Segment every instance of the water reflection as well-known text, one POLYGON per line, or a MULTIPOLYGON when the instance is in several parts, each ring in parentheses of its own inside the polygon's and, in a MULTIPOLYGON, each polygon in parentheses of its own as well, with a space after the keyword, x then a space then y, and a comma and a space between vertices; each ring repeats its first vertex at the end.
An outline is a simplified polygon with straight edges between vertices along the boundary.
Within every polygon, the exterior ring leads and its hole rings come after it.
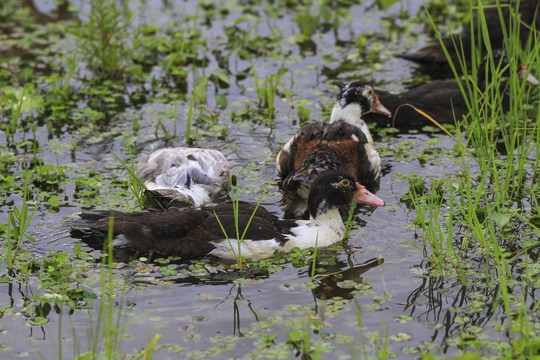
POLYGON ((371 269, 384 263, 384 259, 378 259, 374 258, 368 260, 361 264, 352 266, 351 263, 339 262, 332 266, 325 267, 325 270, 330 274, 317 279, 316 282, 320 284, 318 287, 313 290, 313 293, 316 298, 323 300, 339 297, 346 299, 352 299, 357 291, 359 290, 352 285, 348 286, 339 285, 338 283, 349 280, 357 284, 363 283, 363 279, 361 275, 371 269), (340 270, 345 266, 351 266, 350 268, 344 270, 340 270))
POLYGON ((479 285, 462 286, 460 282, 455 279, 449 279, 442 277, 434 277, 426 276, 418 287, 411 292, 404 308, 404 312, 417 319, 428 324, 428 329, 433 329, 430 341, 437 341, 446 348, 445 342, 449 339, 460 335, 463 331, 472 326, 483 328, 504 313, 497 307, 500 301, 499 292, 499 283, 491 286, 479 285))
MULTIPOLYGON (((33 296, 39 293, 29 285, 16 282, 11 282, 2 285, 2 287, 7 286, 7 290, 5 293, 9 300, 9 306, 6 306, 5 300, 2 301, 2 309, 13 309, 20 306, 21 309, 19 314, 0 312, 0 318, 4 318, 6 322, 9 318, 12 324, 17 317, 20 314, 26 321, 33 320, 37 317, 47 318, 52 309, 58 315, 61 311, 60 307, 54 305, 54 307, 47 303, 33 301, 33 296), (33 308, 27 307, 34 304, 33 308)), ((29 330, 27 336, 39 340, 45 340, 46 337, 44 327, 38 324, 37 326, 23 327, 29 330)), ((15 276, 15 274, 10 272, 10 276, 15 276)), ((16 330, 22 331, 22 327, 16 330)))
POLYGON ((233 302, 233 315, 234 313, 233 322, 234 327, 233 334, 237 334, 242 337, 243 335, 241 328, 241 317, 240 308, 242 303, 246 303, 250 313, 253 315, 254 321, 259 321, 259 317, 253 308, 250 300, 245 298, 242 294, 242 284, 237 284, 239 285, 231 287, 231 294, 236 286, 236 293, 233 302))

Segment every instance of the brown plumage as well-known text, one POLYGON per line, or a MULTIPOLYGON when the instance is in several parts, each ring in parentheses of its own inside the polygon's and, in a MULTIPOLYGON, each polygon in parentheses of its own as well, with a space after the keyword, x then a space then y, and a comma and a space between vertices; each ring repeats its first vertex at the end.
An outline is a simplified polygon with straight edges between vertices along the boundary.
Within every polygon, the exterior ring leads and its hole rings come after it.
POLYGON ((280 188, 285 192, 282 201, 285 206, 285 212, 289 215, 306 216, 306 200, 312 182, 321 174, 329 170, 342 169, 348 171, 362 184, 373 190, 377 189, 380 170, 380 158, 374 147, 372 138, 368 128, 362 117, 365 113, 374 112, 389 115, 390 113, 381 103, 371 85, 359 81, 348 84, 338 84, 341 88, 336 100, 329 123, 316 122, 305 125, 282 147, 276 159, 277 174, 280 179, 280 188))

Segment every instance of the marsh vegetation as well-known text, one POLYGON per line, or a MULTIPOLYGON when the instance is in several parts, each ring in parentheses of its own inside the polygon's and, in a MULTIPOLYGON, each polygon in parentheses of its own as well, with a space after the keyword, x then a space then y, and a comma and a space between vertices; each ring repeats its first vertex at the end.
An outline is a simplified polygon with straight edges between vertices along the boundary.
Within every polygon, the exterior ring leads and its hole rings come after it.
MULTIPOLYGON (((468 25, 484 6, 493 6, 495 1, 384 0, 348 1, 167 1, 149 0, 31 1, 3 0, 0 5, 0 261, 0 353, 2 358, 130 358, 202 358, 403 359, 453 357, 465 359, 527 359, 540 356, 539 284, 540 190, 538 86, 528 86, 512 72, 503 79, 504 70, 491 60, 493 79, 484 91, 478 91, 480 53, 474 53, 470 71, 456 63, 454 74, 470 96, 470 116, 440 127, 426 118, 425 126, 392 128, 390 122, 369 124, 383 161, 379 195, 386 202, 385 208, 360 207, 354 215, 347 239, 326 249, 299 250, 258 261, 246 259, 233 263, 207 259, 164 258, 123 252, 79 241, 70 234, 68 223, 77 212, 95 209, 140 210, 140 188, 133 174, 133 160, 164 146, 192 146, 218 149, 225 154, 237 179, 232 197, 261 204, 275 213, 281 213, 274 171, 275 157, 283 143, 305 122, 328 120, 337 90, 332 81, 364 80, 394 93, 431 80, 411 63, 395 57, 468 25), (508 111, 503 111, 504 92, 510 93, 508 111)), ((539 43, 536 35, 523 45, 518 41, 519 20, 514 16, 504 42, 512 71, 523 62, 534 76, 540 76, 539 43)), ((480 15, 477 39, 485 44, 490 36, 480 15)))

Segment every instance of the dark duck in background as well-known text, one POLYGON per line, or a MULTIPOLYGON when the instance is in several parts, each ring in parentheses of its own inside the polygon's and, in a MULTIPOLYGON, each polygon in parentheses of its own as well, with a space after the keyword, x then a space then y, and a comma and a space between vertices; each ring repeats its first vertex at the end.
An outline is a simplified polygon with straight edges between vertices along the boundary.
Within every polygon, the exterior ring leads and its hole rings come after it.
MULTIPOLYGON (((539 0, 521 0, 517 9, 517 0, 510 3, 501 3, 501 11, 504 22, 504 29, 508 34, 511 24, 511 14, 517 10, 520 22, 519 31, 519 41, 524 46, 532 34, 531 29, 540 29, 540 18, 539 14, 540 4, 539 0)), ((446 78, 453 77, 453 73, 439 41, 434 39, 430 44, 415 52, 398 55, 398 57, 416 62, 420 66, 418 70, 435 78, 446 78)), ((472 42, 470 25, 466 23, 461 34, 453 37, 443 37, 442 41, 449 54, 451 61, 460 72, 459 57, 465 60, 467 69, 471 69, 472 49, 472 42)), ((483 10, 492 51, 504 49, 504 33, 500 15, 496 6, 485 6, 483 10)), ((479 34, 479 27, 478 14, 474 14, 473 21, 473 34, 479 34)), ((488 50, 484 46, 480 49, 480 53, 484 53, 488 50)), ((478 38, 474 39, 478 44, 478 38)))
MULTIPOLYGON (((469 114, 469 108, 466 101, 472 101, 473 97, 469 95, 467 99, 464 98, 457 80, 435 80, 405 91, 399 94, 394 94, 380 90, 376 90, 381 100, 388 108, 392 114, 394 126, 398 128, 404 128, 419 127, 433 124, 424 116, 413 109, 411 105, 424 112, 440 123, 453 123, 455 119, 460 120, 469 114)), ((497 76, 501 78, 498 91, 502 96, 502 109, 506 112, 509 108, 508 76, 511 67, 509 60, 501 49, 493 53, 492 60, 484 57, 478 71, 478 78, 477 85, 471 85, 483 94, 493 80, 491 64, 495 67, 497 76)), ((522 65, 517 67, 517 76, 524 81, 534 85, 538 85, 538 80, 528 72, 528 68, 522 65)), ((388 117, 373 113, 365 114, 365 119, 371 122, 376 122, 380 124, 388 124, 388 117)), ((464 83, 465 90, 470 95, 464 83)))

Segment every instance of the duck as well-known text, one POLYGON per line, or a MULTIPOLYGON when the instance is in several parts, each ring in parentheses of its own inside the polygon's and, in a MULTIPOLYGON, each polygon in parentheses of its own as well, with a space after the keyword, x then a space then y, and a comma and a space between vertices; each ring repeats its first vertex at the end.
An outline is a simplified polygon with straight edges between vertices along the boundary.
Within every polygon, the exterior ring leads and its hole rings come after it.
MULTIPOLYGON (((340 88, 328 123, 318 122, 309 123, 298 130, 280 150, 276 158, 276 170, 280 183, 280 189, 284 191, 282 202, 286 213, 295 216, 305 217, 307 213, 307 200, 311 185, 318 176, 328 170, 343 169, 354 175, 357 181, 375 191, 380 174, 380 157, 374 146, 373 139, 368 127, 361 116, 369 112, 374 112, 388 116, 392 115, 381 103, 371 84, 359 81, 355 81, 348 84, 336 83, 340 88)), ((379 206, 384 204, 371 197, 368 204, 379 206)))
POLYGON ((176 147, 172 148, 164 148, 157 150, 146 156, 142 157, 136 166, 135 172, 139 179, 145 184, 146 188, 144 195, 144 205, 148 208, 164 209, 171 206, 178 207, 184 207, 189 206, 198 207, 209 202, 223 190, 228 189, 230 168, 228 161, 220 151, 212 149, 176 147))
MULTIPOLYGON (((394 126, 398 128, 411 128, 424 126, 430 123, 428 119, 409 106, 401 106, 406 104, 411 105, 424 112, 440 123, 454 123, 455 119, 461 119, 469 114, 467 99, 463 95, 457 80, 444 80, 438 79, 415 87, 398 94, 394 94, 381 90, 376 90, 381 100, 386 105, 393 115, 394 126)), ((504 51, 500 49, 492 53, 491 61, 486 55, 482 60, 478 73, 478 91, 485 92, 487 84, 491 83, 491 68, 487 63, 492 63, 500 70, 499 75, 504 78, 508 77, 510 67, 510 63, 504 51)), ((538 85, 538 81, 527 69, 526 65, 520 65, 517 69, 517 76, 522 80, 534 85, 538 85)), ((503 111, 509 111, 510 98, 507 88, 507 81, 503 79, 500 83, 499 93, 503 94, 502 105, 503 111)), ((364 115, 367 121, 378 123, 388 123, 388 118, 373 113, 364 115)))
POLYGON ((343 239, 345 232, 345 226, 338 207, 350 205, 354 201, 359 202, 366 195, 365 188, 358 183, 352 175, 344 170, 329 170, 322 174, 313 182, 308 198, 309 220, 289 220, 280 218, 261 206, 255 206, 247 202, 225 202, 199 208, 180 208, 172 207, 162 212, 148 211, 129 213, 101 210, 79 213, 79 219, 72 224, 72 233, 89 234, 102 240, 107 238, 109 223, 112 217, 112 234, 115 238, 113 245, 139 252, 186 258, 197 258, 211 256, 228 260, 235 260, 238 255, 256 260, 272 257, 276 251, 289 252, 295 248, 326 247, 343 239), (240 234, 246 233, 238 251, 234 209, 236 205, 238 211, 238 227, 240 234))
MULTIPOLYGON (((447 78, 453 76, 451 68, 439 40, 434 40, 427 45, 416 52, 400 54, 395 56, 420 64, 420 72, 429 74, 433 78, 447 78)), ((516 2, 505 4, 501 4, 501 11, 505 26, 504 32, 501 22, 501 18, 497 7, 484 7, 483 10, 490 41, 490 48, 494 50, 500 49, 504 49, 504 33, 509 31, 511 13, 516 11, 516 2)), ((450 59, 455 66, 459 68, 459 57, 463 58, 467 61, 466 68, 471 69, 471 57, 472 43, 470 26, 468 24, 464 26, 459 39, 448 36, 441 39, 448 52, 450 59)), ((519 33, 519 40, 524 46, 531 35, 531 29, 540 29, 540 17, 538 13, 540 6, 538 0, 521 0, 519 3, 519 18, 520 22, 519 33)), ((473 34, 478 34, 478 15, 473 16, 473 34)), ((487 48, 483 47, 480 52, 485 52, 487 48)))

